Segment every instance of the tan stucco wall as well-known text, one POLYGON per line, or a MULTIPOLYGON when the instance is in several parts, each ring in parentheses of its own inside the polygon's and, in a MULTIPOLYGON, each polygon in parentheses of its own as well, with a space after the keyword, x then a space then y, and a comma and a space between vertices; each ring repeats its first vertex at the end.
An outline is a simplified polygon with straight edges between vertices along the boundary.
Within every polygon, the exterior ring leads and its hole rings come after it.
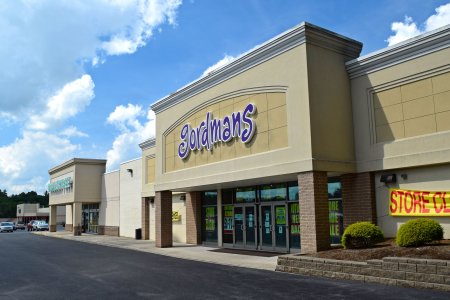
MULTIPOLYGON (((442 50, 373 72, 367 75, 359 76, 351 80, 355 143, 357 166, 359 172, 385 169, 409 167, 442 163, 448 162, 450 155, 450 131, 433 132, 426 128, 437 125, 436 103, 440 101, 437 97, 448 87, 444 85, 437 85, 430 90, 425 88, 423 83, 430 83, 430 78, 450 72, 450 48, 442 50), (433 96, 434 112, 424 119, 430 118, 430 122, 426 122, 420 126, 415 126, 412 131, 414 136, 402 138, 400 136, 394 141, 376 142, 375 109, 372 98, 374 93, 381 95, 383 91, 396 92, 395 88, 406 89, 405 94, 408 100, 417 96, 427 98, 423 93, 432 92, 433 96), (408 85, 415 82, 416 84, 408 85), (417 89, 420 84, 421 88, 417 89)), ((397 135, 397 129, 393 128, 393 134, 397 135)), ((424 120, 419 117, 418 124, 424 120)), ((449 98, 445 95, 445 104, 449 98)), ((444 123, 440 123, 444 131, 444 123)))
POLYGON ((66 205, 65 204, 66 209, 65 222, 67 224, 73 224, 73 218, 72 205, 70 204, 66 205))
POLYGON ((186 208, 185 201, 181 200, 180 199, 181 194, 177 194, 172 196, 172 211, 174 211, 178 212, 181 216, 181 220, 179 221, 173 222, 173 228, 172 226, 173 234, 173 241, 176 242, 182 243, 186 243, 186 208))
POLYGON ((374 93, 373 98, 374 116, 376 131, 376 141, 381 142, 392 141, 398 139, 430 134, 438 132, 450 130, 450 72, 416 81, 380 92, 374 93))
POLYGON ((156 170, 156 190, 175 189, 181 190, 186 187, 204 185, 209 185, 252 178, 274 176, 284 174, 291 174, 312 169, 310 128, 307 73, 305 45, 301 45, 278 56, 262 64, 256 66, 179 104, 156 115, 156 155, 157 159, 156 170), (226 160, 219 163, 214 163, 167 173, 164 172, 165 142, 163 138, 164 134, 169 132, 172 125, 183 118, 187 112, 197 112, 206 107, 209 101, 224 97, 230 93, 241 93, 245 91, 249 93, 277 92, 286 91, 286 103, 288 131, 287 138, 289 146, 284 148, 226 160))
POLYGON ((142 197, 154 197, 155 195, 154 185, 156 168, 156 159, 154 158, 156 150, 155 146, 142 150, 142 171, 143 169, 142 178, 142 197), (148 174, 150 170, 154 174, 148 174))
POLYGON ((353 130, 350 83, 347 72, 345 67, 345 63, 349 58, 338 53, 315 45, 307 44, 308 74, 309 100, 311 125, 312 155, 315 170, 345 172, 352 172, 355 170, 354 163, 355 157, 354 153, 353 130))
MULTIPOLYGON (((417 217, 395 217, 389 216, 389 188, 396 188, 409 190, 428 191, 450 191, 450 164, 440 166, 394 170, 389 173, 395 173, 397 178, 397 183, 388 185, 380 182, 381 172, 376 174, 375 179, 377 210, 377 222, 387 237, 395 237, 397 231, 400 226, 412 218, 419 218, 417 217), (402 179, 401 174, 406 174, 408 179, 402 179)), ((450 217, 428 217, 440 222, 444 229, 444 239, 450 239, 450 217)))
POLYGON ((76 181, 74 184, 75 202, 90 203, 96 203, 101 201, 101 190, 103 174, 105 173, 105 165, 79 164, 75 166, 75 175, 76 181))
POLYGON ((120 193, 120 186, 119 177, 120 175, 119 170, 104 174, 102 181, 102 193, 100 207, 99 221, 99 225, 110 226, 119 226, 120 193))
POLYGON ((120 222, 120 236, 131 237, 135 237, 135 230, 142 227, 141 220, 141 199, 142 177, 142 162, 141 158, 120 164, 120 222), (132 175, 126 169, 132 169, 133 171, 132 175))
POLYGON ((284 92, 272 92, 266 93, 246 94, 225 99, 212 104, 188 117, 185 117, 178 121, 179 125, 165 134, 165 172, 169 172, 236 158, 286 147, 288 146, 287 133, 286 108, 286 96, 284 92), (212 112, 212 118, 222 120, 226 116, 230 116, 234 112, 242 112, 248 103, 253 103, 256 107, 257 112, 252 115, 256 125, 256 132, 253 136, 252 140, 247 144, 243 144, 239 139, 233 139, 226 143, 221 142, 215 145, 212 152, 205 149, 201 151, 195 150, 190 152, 189 156, 183 160, 178 157, 178 147, 180 140, 180 135, 182 128, 185 124, 190 124, 192 128, 198 127, 202 121, 206 121, 206 113, 212 112))

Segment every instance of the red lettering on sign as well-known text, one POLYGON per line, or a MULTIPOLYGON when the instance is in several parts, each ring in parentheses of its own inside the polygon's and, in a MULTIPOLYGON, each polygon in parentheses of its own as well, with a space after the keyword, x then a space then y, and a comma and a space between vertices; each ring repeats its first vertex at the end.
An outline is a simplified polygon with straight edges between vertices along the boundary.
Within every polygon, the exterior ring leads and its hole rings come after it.
POLYGON ((398 203, 397 205, 397 201, 394 197, 398 196, 396 191, 392 191, 391 194, 390 201, 391 199, 390 209, 391 213, 395 213, 397 209, 398 203))
POLYGON ((418 204, 419 207, 419 212, 421 211, 422 207, 422 205, 421 200, 422 200, 421 196, 421 192, 416 192, 418 191, 414 192, 414 202, 413 200, 414 211, 412 212, 416 213, 416 208, 418 204))
POLYGON ((434 194, 433 199, 434 206, 435 210, 436 213, 440 213, 442 211, 444 204, 441 204, 439 209, 438 210, 436 199, 436 197, 440 198, 441 194, 442 193, 438 192, 434 194))
POLYGON ((442 195, 442 199, 444 208, 444 213, 450 213, 450 202, 449 204, 449 208, 447 208, 446 196, 446 192, 445 191, 442 195))
POLYGON ((399 207, 400 205, 400 211, 399 211, 401 214, 402 210, 402 205, 404 192, 402 191, 397 191, 398 195, 400 195, 400 203, 399 207))
POLYGON ((410 213, 412 211, 414 203, 413 205, 413 196, 411 192, 406 192, 404 198, 405 205, 405 209, 406 213, 410 213), (407 207, 408 203, 408 196, 410 199, 410 201, 409 201, 411 204, 410 208, 407 207))
POLYGON ((422 195, 422 207, 421 212, 424 213, 429 213, 430 211, 428 207, 427 209, 427 204, 429 204, 429 199, 427 198, 425 198, 424 194, 427 194, 428 197, 429 192, 423 192, 422 195))

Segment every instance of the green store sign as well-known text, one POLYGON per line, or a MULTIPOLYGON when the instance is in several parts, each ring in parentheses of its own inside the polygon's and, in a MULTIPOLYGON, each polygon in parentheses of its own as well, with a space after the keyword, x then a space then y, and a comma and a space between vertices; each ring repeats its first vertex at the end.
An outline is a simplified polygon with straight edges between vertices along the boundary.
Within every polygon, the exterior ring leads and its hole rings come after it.
POLYGON ((67 178, 62 179, 48 184, 48 190, 50 193, 58 191, 69 188, 72 186, 72 179, 71 177, 67 177, 67 178))

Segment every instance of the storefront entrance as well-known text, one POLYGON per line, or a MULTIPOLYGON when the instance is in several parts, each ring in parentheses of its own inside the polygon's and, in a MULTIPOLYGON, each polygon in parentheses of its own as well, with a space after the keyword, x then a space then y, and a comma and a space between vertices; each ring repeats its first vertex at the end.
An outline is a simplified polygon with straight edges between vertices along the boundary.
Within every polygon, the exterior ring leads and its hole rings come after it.
POLYGON ((82 220, 83 228, 82 226, 83 233, 93 233, 97 234, 98 232, 99 210, 99 204, 83 204, 82 209, 82 220))
POLYGON ((234 246, 240 248, 257 249, 257 228, 256 207, 254 204, 249 206, 234 206, 234 246))
POLYGON ((261 204, 260 209, 260 229, 261 243, 260 248, 261 250, 282 252, 288 252, 289 247, 288 243, 289 235, 288 237, 287 208, 287 204, 261 204))

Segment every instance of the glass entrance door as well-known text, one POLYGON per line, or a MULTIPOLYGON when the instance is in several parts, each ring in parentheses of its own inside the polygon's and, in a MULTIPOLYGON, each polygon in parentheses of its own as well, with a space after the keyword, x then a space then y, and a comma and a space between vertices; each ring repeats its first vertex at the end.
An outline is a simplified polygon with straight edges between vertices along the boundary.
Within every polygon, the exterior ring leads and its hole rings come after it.
POLYGON ((288 233, 287 204, 262 204, 260 207, 261 228, 260 232, 261 238, 261 242, 260 246, 261 250, 273 251, 288 252, 288 233))
POLYGON ((242 248, 257 249, 256 237, 256 228, 257 228, 255 212, 256 212, 255 206, 235 206, 234 209, 234 247, 238 248, 242 248))

